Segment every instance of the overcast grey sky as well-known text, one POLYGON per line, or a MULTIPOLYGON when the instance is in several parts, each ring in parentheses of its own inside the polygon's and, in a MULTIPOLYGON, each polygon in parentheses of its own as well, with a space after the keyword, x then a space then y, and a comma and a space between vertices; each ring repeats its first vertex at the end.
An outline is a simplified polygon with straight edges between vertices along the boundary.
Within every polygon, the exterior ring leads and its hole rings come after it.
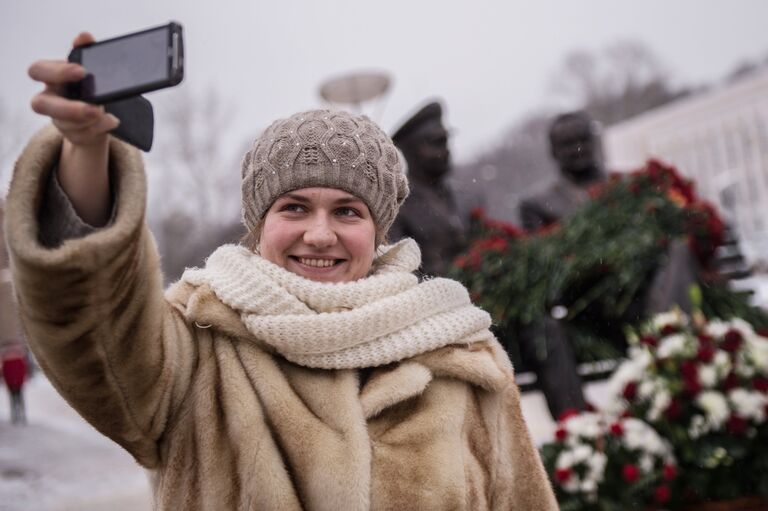
POLYGON ((456 129, 453 146, 457 161, 465 160, 497 141, 505 128, 527 111, 552 102, 551 78, 566 53, 574 48, 597 49, 619 39, 641 39, 659 56, 677 84, 700 84, 717 80, 742 60, 764 58, 768 51, 768 0, 507 0, 503 1, 397 0, 380 1, 354 0, 221 0, 217 1, 165 0, 98 1, 75 0, 0 0, 0 64, 2 68, 2 99, 11 110, 24 111, 23 118, 32 128, 44 122, 28 112, 28 101, 37 88, 26 76, 26 67, 37 58, 66 56, 73 37, 81 30, 89 30, 99 39, 175 20, 184 24, 187 71, 184 86, 200 92, 210 86, 219 90, 236 105, 232 132, 235 137, 253 137, 272 119, 322 104, 316 92, 319 83, 330 76, 356 69, 386 70, 394 76, 394 85, 377 119, 389 132, 428 97, 443 97, 448 109, 448 122, 456 129))

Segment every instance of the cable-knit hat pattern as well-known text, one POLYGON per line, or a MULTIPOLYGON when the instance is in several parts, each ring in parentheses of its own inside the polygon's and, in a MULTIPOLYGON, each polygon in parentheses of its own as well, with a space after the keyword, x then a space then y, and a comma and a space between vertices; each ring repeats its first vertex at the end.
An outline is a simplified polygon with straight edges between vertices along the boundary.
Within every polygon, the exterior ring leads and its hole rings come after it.
POLYGON ((378 126, 365 116, 356 116, 342 111, 314 110, 296 114, 288 118, 276 121, 256 140, 242 161, 242 212, 243 222, 249 231, 254 230, 267 210, 280 195, 296 189, 312 187, 330 187, 344 190, 362 199, 370 210, 378 229, 383 233, 387 232, 409 190, 400 155, 391 140, 378 126))

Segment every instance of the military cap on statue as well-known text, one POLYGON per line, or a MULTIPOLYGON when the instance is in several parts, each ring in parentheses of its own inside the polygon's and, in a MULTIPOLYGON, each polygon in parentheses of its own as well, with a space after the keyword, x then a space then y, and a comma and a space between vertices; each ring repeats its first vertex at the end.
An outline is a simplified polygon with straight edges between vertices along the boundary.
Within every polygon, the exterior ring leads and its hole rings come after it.
POLYGON ((408 138, 427 122, 432 121, 436 121, 440 122, 442 117, 442 107, 440 103, 433 101, 424 106, 409 119, 396 131, 392 137, 393 142, 397 145, 408 138))

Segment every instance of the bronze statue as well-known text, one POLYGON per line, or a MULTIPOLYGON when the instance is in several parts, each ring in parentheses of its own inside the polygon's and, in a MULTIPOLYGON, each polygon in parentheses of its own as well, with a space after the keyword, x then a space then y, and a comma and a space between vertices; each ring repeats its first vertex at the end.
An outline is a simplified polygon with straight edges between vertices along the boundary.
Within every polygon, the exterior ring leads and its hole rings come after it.
POLYGON ((445 275, 450 268, 453 260, 466 246, 468 225, 459 210, 454 192, 446 181, 451 170, 450 151, 448 147, 448 132, 442 122, 443 109, 439 103, 431 102, 422 108, 400 127, 392 137, 394 142, 403 154, 407 162, 410 194, 402 206, 389 235, 392 242, 404 237, 410 237, 416 240, 422 251, 422 272, 428 275, 445 275))
MULTIPOLYGON (((520 214, 522 224, 528 231, 535 231, 559 222, 572 214, 589 199, 589 189, 607 178, 604 168, 599 126, 585 111, 575 111, 556 116, 550 128, 549 135, 551 154, 558 166, 560 174, 556 182, 543 192, 521 201, 520 214)), ((553 417, 570 408, 584 409, 585 403, 575 359, 565 326, 559 318, 549 317, 521 332, 520 348, 524 358, 532 365, 553 417)), ((697 263, 683 240, 675 240, 669 246, 666 258, 655 272, 648 287, 642 295, 638 296, 631 308, 638 318, 669 310, 674 304, 690 312, 689 287, 696 281, 697 263)), ((619 324, 614 326, 618 337, 623 338, 619 324)))

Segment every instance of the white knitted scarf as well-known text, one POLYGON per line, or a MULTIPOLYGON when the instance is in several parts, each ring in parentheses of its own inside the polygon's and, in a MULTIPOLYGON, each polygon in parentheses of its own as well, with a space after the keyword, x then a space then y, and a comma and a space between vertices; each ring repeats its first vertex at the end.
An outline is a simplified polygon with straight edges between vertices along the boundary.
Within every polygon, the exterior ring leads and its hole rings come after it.
POLYGON ((283 269, 241 246, 227 245, 220 247, 208 258, 205 268, 186 270, 181 280, 197 286, 208 285, 222 302, 238 312, 247 329, 258 339, 270 345, 285 358, 303 366, 330 369, 373 367, 408 358, 451 344, 467 344, 491 338, 489 314, 471 304, 467 291, 459 282, 439 277, 419 283, 413 272, 420 265, 420 252, 414 240, 406 239, 396 244, 380 248, 371 275, 358 281, 342 283, 324 283, 312 281, 283 269))

